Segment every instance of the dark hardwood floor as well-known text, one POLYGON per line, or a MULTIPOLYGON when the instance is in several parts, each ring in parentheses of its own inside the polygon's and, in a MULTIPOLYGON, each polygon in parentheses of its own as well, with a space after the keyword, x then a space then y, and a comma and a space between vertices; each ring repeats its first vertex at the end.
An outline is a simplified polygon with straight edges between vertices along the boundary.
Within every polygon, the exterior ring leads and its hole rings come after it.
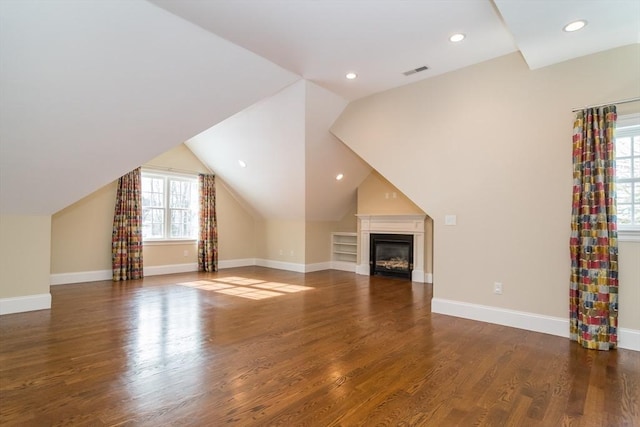
POLYGON ((224 270, 218 273, 157 276, 122 284, 107 282, 54 286, 52 310, 1 316, 0 321, 0 425, 160 426, 164 425, 397 426, 640 426, 640 353, 626 350, 603 352, 585 350, 563 338, 434 314, 430 312, 431 286, 399 280, 328 271, 306 274, 252 267, 224 270))

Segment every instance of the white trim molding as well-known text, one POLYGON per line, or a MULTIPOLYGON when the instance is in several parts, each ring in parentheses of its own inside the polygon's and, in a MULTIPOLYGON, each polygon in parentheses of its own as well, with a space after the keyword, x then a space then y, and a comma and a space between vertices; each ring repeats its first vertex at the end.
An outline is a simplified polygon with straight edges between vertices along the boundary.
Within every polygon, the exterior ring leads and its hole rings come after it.
POLYGON ((640 243, 640 230, 629 230, 619 229, 618 232, 618 241, 627 242, 631 242, 640 243))
POLYGON ((24 296, 5 298, 0 299, 0 315, 17 313, 47 309, 51 309, 51 293, 46 293, 44 294, 40 294, 24 296))
POLYGON ((327 270, 331 269, 331 262, 323 262, 321 263, 307 264, 306 263, 304 272, 307 273, 319 271, 327 270))
POLYGON ((144 276, 151 276, 160 275, 181 273, 190 272, 198 272, 198 263, 186 263, 182 264, 165 265, 155 266, 143 267, 144 276))
MULTIPOLYGON (((569 318, 562 318, 500 308, 438 298, 432 298, 432 313, 441 314, 521 329, 569 338, 569 318)), ((624 328, 618 328, 618 348, 640 351, 640 331, 624 328)))
POLYGON ((78 283, 99 281, 112 280, 112 270, 100 270, 98 271, 74 272, 69 273, 51 274, 50 277, 50 285, 54 286, 56 285, 71 284, 78 283))
MULTIPOLYGON (((99 271, 75 272, 71 273, 53 274, 50 275, 50 285, 58 285, 79 283, 112 280, 112 270, 101 270, 99 271)), ((150 276, 190 272, 198 271, 198 263, 186 263, 180 264, 153 266, 147 266, 143 267, 144 276, 150 276)))
POLYGON ((330 266, 331 269, 350 272, 356 273, 356 263, 352 262, 342 261, 331 261, 330 266))
POLYGON ((422 214, 408 215, 369 215, 357 214, 360 237, 360 260, 356 267, 356 273, 362 275, 370 275, 370 236, 372 233, 391 234, 405 234, 413 236, 413 268, 411 280, 415 282, 424 283, 426 279, 424 269, 424 241, 426 215, 422 214))
POLYGON ((218 269, 223 269, 241 267, 252 266, 256 266, 256 260, 253 258, 245 258, 247 259, 224 260, 218 260, 218 269))
POLYGON ((256 265, 258 266, 277 269, 290 271, 302 273, 305 273, 306 269, 306 264, 292 263, 272 260, 262 259, 256 259, 256 265))
POLYGON ((618 347, 621 348, 640 352, 640 330, 629 329, 627 328, 618 328, 618 347))

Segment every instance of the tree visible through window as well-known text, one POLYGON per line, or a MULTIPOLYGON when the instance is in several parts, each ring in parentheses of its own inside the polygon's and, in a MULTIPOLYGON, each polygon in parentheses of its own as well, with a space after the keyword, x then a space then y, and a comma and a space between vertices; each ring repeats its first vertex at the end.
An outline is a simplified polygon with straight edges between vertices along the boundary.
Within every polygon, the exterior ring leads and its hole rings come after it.
POLYGON ((640 114, 621 116, 618 120, 615 137, 616 145, 616 180, 618 229, 623 230, 640 230, 640 114))
POLYGON ((143 240, 197 239, 198 233, 198 209, 199 205, 198 194, 198 182, 196 177, 142 171, 142 214, 143 240))

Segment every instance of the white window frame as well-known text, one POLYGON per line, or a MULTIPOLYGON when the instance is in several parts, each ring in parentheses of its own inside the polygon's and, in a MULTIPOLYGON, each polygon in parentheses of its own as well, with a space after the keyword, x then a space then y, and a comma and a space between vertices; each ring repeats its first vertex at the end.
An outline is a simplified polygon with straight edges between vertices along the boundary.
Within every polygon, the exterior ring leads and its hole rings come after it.
MULTIPOLYGON (((191 243, 197 241, 198 237, 197 233, 197 229, 199 221, 199 200, 197 200, 198 195, 196 191, 196 200, 192 204, 193 208, 189 209, 195 212, 196 220, 194 235, 190 237, 170 237, 171 217, 171 211, 178 208, 170 208, 170 181, 186 181, 192 183, 197 190, 198 182, 198 176, 196 175, 177 173, 152 169, 143 169, 141 173, 142 178, 157 178, 163 180, 163 196, 164 194, 163 206, 158 208, 162 208, 164 213, 163 237, 143 237, 144 244, 172 244, 191 243)), ((143 218, 145 208, 143 205, 143 218)))
MULTIPOLYGON (((640 136, 640 113, 618 116, 616 127, 616 131, 615 135, 616 139, 620 137, 632 136, 640 136)), ((640 224, 626 225, 618 224, 618 238, 622 241, 631 241, 640 242, 640 224)), ((633 182, 635 186, 640 186, 640 177, 634 177, 626 179, 617 179, 616 184, 633 182)), ((633 171, 633 164, 634 159, 640 159, 640 152, 632 151, 631 162, 633 171)), ((640 201, 634 198, 632 208, 635 205, 640 205, 640 201)), ((616 152, 616 162, 620 159, 616 152)), ((632 149, 633 151, 633 137, 632 139, 632 149)), ((629 157, 625 157, 627 160, 629 157)), ((633 210, 632 215, 633 218, 633 210)))

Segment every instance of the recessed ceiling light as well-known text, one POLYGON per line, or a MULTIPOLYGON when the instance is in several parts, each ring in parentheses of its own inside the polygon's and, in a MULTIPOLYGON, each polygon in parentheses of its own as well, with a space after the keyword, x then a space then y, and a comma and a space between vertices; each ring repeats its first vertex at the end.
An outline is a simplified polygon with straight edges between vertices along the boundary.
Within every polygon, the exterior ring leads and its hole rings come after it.
POLYGON ((353 72, 348 72, 350 73, 347 73, 345 77, 350 80, 356 79, 357 78, 357 74, 353 72))
POLYGON ((585 27, 587 23, 587 21, 583 20, 577 20, 566 25, 563 29, 566 32, 571 32, 579 30, 585 27))
POLYGON ((243 160, 238 160, 238 163, 241 168, 246 168, 247 165, 246 164, 243 160))
POLYGON ((452 42, 459 42, 463 40, 466 37, 465 34, 459 33, 457 33, 450 36, 449 40, 452 42))
POLYGON ((343 179, 344 175, 341 173, 340 173, 336 176, 336 181, 337 179, 339 181, 343 179))

